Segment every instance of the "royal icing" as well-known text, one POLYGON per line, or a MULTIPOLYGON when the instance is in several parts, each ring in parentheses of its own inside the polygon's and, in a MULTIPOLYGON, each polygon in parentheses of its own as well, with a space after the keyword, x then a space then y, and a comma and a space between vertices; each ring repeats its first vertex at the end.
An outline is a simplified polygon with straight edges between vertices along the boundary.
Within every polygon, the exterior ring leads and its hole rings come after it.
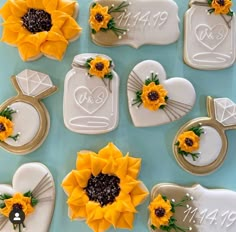
POLYGON ((188 113, 192 108, 195 102, 196 94, 193 85, 186 79, 178 77, 167 79, 165 70, 161 64, 152 60, 146 60, 136 65, 131 72, 129 76, 127 85, 129 109, 133 123, 137 127, 146 127, 159 125, 175 121, 188 113))
POLYGON ((82 54, 75 57, 73 63, 72 62, 73 69, 67 73, 64 86, 64 99, 63 106, 64 122, 67 128, 74 132, 86 134, 94 134, 105 133, 115 129, 118 123, 119 113, 118 109, 119 79, 117 73, 113 70, 114 64, 110 57, 103 55, 87 53, 89 54, 82 54))
MULTIPOLYGON (((194 68, 206 70, 213 70, 222 69, 226 68, 230 66, 235 62, 236 40, 235 17, 233 13, 231 17, 227 14, 219 13, 212 12, 212 7, 207 0, 190 0, 190 9, 186 12, 185 17, 185 28, 184 51, 184 59, 186 63, 190 66, 194 68)), ((227 1, 223 1, 225 5, 227 1)))
POLYGON ((156 44, 163 45, 172 43, 178 40, 180 32, 179 30, 178 5, 172 0, 131 0, 119 1, 115 0, 109 1, 103 0, 99 0, 92 3, 90 9, 90 16, 89 23, 91 28, 92 38, 93 42, 99 45, 106 46, 129 45, 135 48, 137 48, 144 44, 156 44), (114 26, 110 27, 111 21, 114 26), (97 16, 102 15, 102 18, 97 16))
MULTIPOLYGON (((205 188, 200 185, 195 185, 192 187, 185 187, 173 184, 158 184, 152 189, 151 196, 151 203, 159 194, 166 197, 170 202, 177 203, 182 199, 187 197, 189 200, 184 202, 181 207, 176 207, 173 216, 177 221, 174 223, 183 229, 175 231, 207 232, 209 231, 234 232, 236 229, 236 213, 235 208, 236 192, 224 189, 209 189, 205 188)), ((151 228, 152 221, 150 217, 148 225, 150 231, 160 232, 165 230, 160 228, 155 230, 151 228)))
POLYGON ((25 230, 27 231, 44 232, 49 231, 50 224, 54 209, 55 197, 55 187, 53 178, 50 172, 47 167, 40 163, 27 163, 18 168, 13 177, 12 185, 0 184, 0 194, 1 198, 0 203, 1 203, 0 212, 0 229, 2 232, 17 231, 25 230), (13 205, 13 210, 10 209, 9 216, 4 214, 8 214, 7 207, 10 207, 12 203, 5 199, 6 195, 13 199, 15 205, 13 205), (19 206, 17 211, 16 203, 19 206), (24 206, 22 207, 21 203, 24 203, 24 206), (16 210, 16 212, 12 211, 16 210), (23 197, 28 196, 25 198, 23 197), (14 231, 13 226, 15 229, 14 231))

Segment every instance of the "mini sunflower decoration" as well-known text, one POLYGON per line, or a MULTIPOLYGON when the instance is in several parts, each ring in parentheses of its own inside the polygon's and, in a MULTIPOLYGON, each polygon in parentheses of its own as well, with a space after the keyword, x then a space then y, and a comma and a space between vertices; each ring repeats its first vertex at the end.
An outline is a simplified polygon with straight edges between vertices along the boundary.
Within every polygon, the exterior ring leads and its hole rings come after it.
POLYGON ((31 191, 29 191, 23 194, 19 193, 15 193, 13 196, 6 194, 1 194, 0 197, 0 214, 8 218, 13 225, 14 230, 18 229, 19 232, 21 232, 22 227, 24 228, 26 227, 24 223, 25 217, 34 212, 34 207, 37 205, 38 201, 37 199, 33 197, 33 195, 31 191))
POLYGON ((167 103, 168 97, 167 95, 168 93, 163 86, 159 82, 159 80, 157 74, 151 73, 151 77, 146 80, 144 85, 143 86, 142 90, 137 91, 136 93, 136 97, 133 101, 133 105, 138 105, 138 108, 142 103, 145 108, 146 108, 152 111, 156 111, 159 109, 164 109, 167 103))
POLYGON ((230 0, 208 0, 208 3, 211 8, 207 11, 210 13, 213 13, 218 14, 227 15, 232 17, 233 15, 233 11, 231 9, 232 5, 232 1, 230 0))
POLYGON ((127 31, 127 29, 119 28, 116 25, 116 23, 113 16, 112 17, 112 13, 119 13, 126 12, 126 8, 131 4, 126 2, 128 1, 123 1, 117 6, 116 7, 113 3, 111 7, 105 6, 99 5, 101 4, 95 3, 93 4, 90 10, 90 14, 89 23, 92 30, 92 33, 95 34, 100 31, 105 32, 109 30, 113 31, 118 38, 121 38, 127 31))
POLYGON ((178 153, 185 156, 191 155, 193 160, 195 161, 199 156, 199 153, 195 153, 193 152, 199 149, 200 137, 204 132, 203 127, 202 129, 201 125, 197 125, 197 126, 191 128, 187 131, 184 132, 179 135, 176 143, 175 144, 178 148, 178 153))
POLYGON ((92 58, 87 59, 86 64, 85 63, 86 69, 87 67, 89 71, 88 72, 90 76, 95 76, 101 78, 101 79, 106 78, 111 80, 113 77, 111 70, 112 65, 112 61, 99 56, 92 58))
POLYGON ((150 203, 148 208, 150 212, 150 218, 151 228, 154 232, 157 228, 158 229, 169 232, 173 230, 177 232, 178 231, 185 232, 189 230, 191 230, 191 228, 185 228, 181 227, 176 224, 177 220, 175 219, 174 214, 176 210, 177 207, 185 207, 185 202, 192 200, 188 193, 178 203, 173 200, 170 201, 166 196, 159 194, 158 195, 158 196, 153 199, 150 203))
POLYGON ((90 151, 79 152, 76 164, 76 169, 69 173, 62 182, 62 186, 65 192, 68 196, 69 217, 72 219, 85 219, 87 224, 93 231, 98 232, 107 230, 111 226, 118 228, 133 229, 134 214, 137 212, 135 207, 142 203, 148 194, 148 191, 142 182, 137 179, 141 164, 141 159, 131 157, 127 154, 125 157, 121 152, 113 143, 109 143, 106 147, 103 148, 97 153, 90 151))
POLYGON ((0 10, 0 14, 3 19, 3 28, 2 41, 14 46, 17 46, 21 57, 25 61, 31 60, 39 58, 42 54, 48 57, 60 60, 62 59, 69 41, 78 37, 81 31, 81 27, 77 23, 73 17, 77 14, 77 4, 75 1, 67 0, 53 0, 49 1, 39 0, 8 0, 0 10))
POLYGON ((0 112, 0 142, 4 142, 7 138, 11 138, 16 141, 19 135, 20 134, 17 134, 13 136, 13 129, 14 125, 12 121, 12 114, 16 113, 16 111, 11 109, 12 108, 8 107, 7 108, 0 112))

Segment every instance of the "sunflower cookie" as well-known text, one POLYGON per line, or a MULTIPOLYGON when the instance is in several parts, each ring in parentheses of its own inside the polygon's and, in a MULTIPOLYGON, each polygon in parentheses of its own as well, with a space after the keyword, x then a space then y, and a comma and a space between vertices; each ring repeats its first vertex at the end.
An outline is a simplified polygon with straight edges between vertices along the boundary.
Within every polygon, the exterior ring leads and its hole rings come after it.
POLYGON ((0 184, 0 232, 18 231, 20 232, 25 230, 29 231, 40 232, 45 232, 49 231, 50 224, 54 209, 55 197, 55 187, 53 178, 50 172, 47 167, 40 163, 27 163, 18 168, 18 169, 15 173, 12 181, 12 185, 0 184))
POLYGON ((72 0, 54 0, 48 1, 38 0, 36 1, 32 0, 8 0, 0 10, 0 14, 3 19, 3 26, 2 41, 14 46, 18 47, 19 54, 24 61, 34 60, 43 55, 54 59, 61 60, 65 52, 69 42, 79 37, 81 29, 75 20, 78 12, 78 4, 72 0))
POLYGON ((136 65, 131 72, 129 76, 127 85, 129 109, 133 123, 137 127, 146 127, 160 125, 174 121, 186 115, 192 108, 195 102, 196 95, 194 88, 190 82, 183 78, 176 77, 166 80, 166 74, 162 65, 156 61, 150 60, 146 60, 136 65))
POLYGON ((64 87, 64 100, 63 105, 64 123, 69 130, 79 133, 86 134, 96 134, 105 133, 113 130, 117 127, 119 116, 119 77, 114 70, 115 65, 111 58, 105 55, 88 53, 86 54, 77 55, 74 59, 72 65, 72 69, 66 75, 64 87))
POLYGON ((148 191, 142 182, 137 179, 140 169, 141 163, 141 159, 131 157, 127 154, 125 157, 121 152, 113 143, 109 143, 106 147, 102 148, 97 154, 91 151, 79 151, 76 164, 76 169, 69 173, 64 179, 62 183, 63 188, 68 197, 67 203, 69 208, 68 214, 71 219, 78 219, 82 220, 86 219, 86 222, 91 229, 95 232, 105 231, 111 226, 118 228, 133 229, 134 214, 137 212, 136 207, 144 201, 148 194, 148 191))
POLYGON ((7 100, 7 101, 0 105, 0 146, 10 152, 21 155, 30 153, 39 147, 45 139, 48 133, 50 125, 50 119, 46 108, 40 100, 55 92, 57 89, 51 81, 50 77, 46 74, 26 69, 17 75, 12 77, 12 82, 18 93, 18 95, 7 100))
POLYGON ((184 51, 184 61, 191 67, 204 70, 217 70, 226 68, 234 64, 236 56, 236 32, 235 25, 236 21, 235 16, 231 9, 233 1, 229 0, 190 0, 190 7, 185 15, 185 28, 184 51))
POLYGON ((235 117, 236 107, 234 102, 227 98, 218 98, 212 99, 211 97, 207 97, 207 103, 208 117, 202 117, 191 120, 181 127, 174 139, 173 146, 173 151, 176 159, 182 168, 189 172, 193 174, 200 175, 205 175, 210 173, 214 171, 221 166, 225 158, 227 150, 227 140, 226 136, 225 131, 229 129, 236 129, 236 119, 235 117))
POLYGON ((151 194, 151 201, 149 207, 150 216, 149 217, 148 226, 151 232, 171 231, 180 232, 207 232, 211 231, 232 232, 236 231, 236 214, 235 210, 236 204, 236 192, 224 189, 207 189, 198 184, 191 187, 185 187, 169 183, 167 184, 159 184, 153 187, 151 194))
POLYGON ((90 11, 89 23, 91 30, 92 41, 97 44, 102 46, 106 46, 129 45, 135 48, 137 48, 144 44, 157 44, 161 45, 173 43, 178 40, 180 32, 179 30, 178 5, 172 0, 145 0, 141 1, 133 0, 127 0, 123 1, 117 0, 96 0, 91 4, 90 11))

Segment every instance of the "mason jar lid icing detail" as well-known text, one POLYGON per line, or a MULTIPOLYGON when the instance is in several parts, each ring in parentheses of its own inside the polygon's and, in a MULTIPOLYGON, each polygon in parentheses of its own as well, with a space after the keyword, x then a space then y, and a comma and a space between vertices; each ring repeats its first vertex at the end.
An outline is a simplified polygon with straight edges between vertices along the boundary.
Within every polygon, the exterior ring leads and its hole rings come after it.
POLYGON ((36 1, 30 0, 14 0, 12 1, 8 0, 0 10, 0 14, 4 20, 3 25, 2 41, 14 46, 17 46, 21 58, 25 61, 33 60, 38 58, 42 55, 55 59, 60 60, 62 59, 69 42, 79 37, 81 29, 75 20, 78 12, 78 5, 75 1, 69 0, 53 0, 48 2, 41 0, 36 1))
POLYGON ((62 183, 63 188, 68 197, 67 203, 69 208, 68 214, 71 219, 80 219, 85 220, 89 227, 95 232, 105 231, 112 226, 115 228, 129 229, 133 229, 134 214, 137 212, 136 207, 144 201, 148 195, 148 191, 142 182, 137 179, 141 165, 141 159, 131 157, 127 154, 125 157, 121 152, 113 143, 110 143, 97 153, 90 151, 79 151, 76 164, 76 170, 72 170, 64 179, 62 183))
POLYGON ((137 48, 145 44, 155 44, 163 45, 173 43, 178 40, 180 33, 179 27, 178 8, 177 4, 172 0, 143 0, 139 1, 133 0, 124 0, 126 1, 112 0, 108 1, 104 0, 96 0, 91 3, 90 10, 89 23, 91 30, 91 38, 94 43, 103 46, 108 46, 129 45, 135 48, 137 48))
POLYGON ((50 125, 50 119, 46 108, 40 100, 55 92, 57 89, 51 81, 50 77, 46 74, 26 69, 17 75, 12 77, 12 82, 18 93, 18 95, 9 99, 0 106, 0 147, 2 147, 8 151, 17 154, 27 154, 38 148, 43 142, 47 136, 50 125))
POLYGON ((63 106, 64 122, 67 128, 75 132, 85 134, 96 134, 105 133, 115 129, 117 127, 119 115, 118 103, 119 99, 119 77, 114 70, 115 65, 111 58, 105 55, 99 54, 88 53, 86 54, 82 54, 75 57, 72 64, 72 69, 67 73, 64 86, 64 99, 63 106))
POLYGON ((0 230, 4 232, 9 231, 15 231, 20 232, 25 230, 29 231, 40 232, 45 231, 49 231, 50 224, 54 209, 55 195, 55 187, 53 178, 50 172, 47 167, 40 163, 28 163, 19 167, 13 176, 12 185, 0 184, 0 230))
POLYGON ((143 127, 156 126, 174 121, 182 117, 188 113, 194 105, 196 96, 194 88, 188 80, 178 77, 167 79, 165 71, 161 64, 152 60, 146 60, 136 65, 131 72, 128 79, 127 86, 128 101, 129 111, 133 122, 136 127, 143 127))
POLYGON ((173 151, 176 159, 180 166, 187 171, 193 174, 200 175, 206 175, 211 173, 221 166, 223 163, 226 155, 227 149, 227 139, 225 131, 229 129, 236 129, 235 109, 236 109, 235 103, 233 103, 230 99, 226 98, 219 98, 213 99, 209 96, 207 99, 207 105, 208 117, 201 117, 191 120, 181 127, 177 133, 173 142, 173 151))
POLYGON ((236 56, 235 52, 236 42, 235 17, 231 7, 233 2, 230 0, 211 0, 207 1, 205 0, 192 0, 190 3, 190 7, 185 14, 185 27, 184 50, 184 61, 191 67, 204 70, 215 70, 227 68, 234 64, 236 56))

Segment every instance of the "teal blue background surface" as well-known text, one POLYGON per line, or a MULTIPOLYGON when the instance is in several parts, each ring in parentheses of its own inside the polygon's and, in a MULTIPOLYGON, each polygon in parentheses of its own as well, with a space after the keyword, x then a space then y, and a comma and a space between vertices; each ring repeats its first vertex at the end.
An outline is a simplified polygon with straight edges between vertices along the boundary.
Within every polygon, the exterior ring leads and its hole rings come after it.
MULTIPOLYGON (((107 48, 97 46, 91 42, 88 24, 89 1, 79 0, 80 10, 78 21, 83 30, 81 37, 76 41, 70 44, 63 60, 59 62, 44 57, 34 62, 23 62, 20 58, 16 48, 0 43, 0 103, 17 94, 11 84, 10 78, 13 74, 17 74, 26 68, 31 69, 49 74, 54 84, 58 87, 58 92, 42 101, 50 112, 51 126, 47 138, 40 148, 32 153, 25 156, 19 156, 8 153, 0 148, 0 183, 11 183, 12 177, 16 169, 22 164, 35 161, 44 163, 50 170, 54 176, 56 187, 56 204, 50 232, 73 232, 77 231, 84 232, 91 231, 84 222, 72 221, 67 217, 67 198, 60 186, 63 179, 75 166, 77 152, 82 149, 97 151, 111 141, 115 143, 123 153, 129 152, 132 156, 142 158, 142 167, 139 178, 144 182, 150 191, 155 184, 169 182, 190 186, 197 183, 210 188, 224 188, 236 191, 236 131, 227 131, 228 143, 228 150, 226 159, 222 167, 210 175, 201 177, 192 175, 183 170, 177 163, 172 153, 172 141, 179 128, 186 122, 191 119, 202 116, 206 116, 206 107, 205 102, 208 95, 215 97, 229 97, 236 103, 236 66, 220 71, 203 71, 192 69, 183 63, 183 16, 188 7, 188 0, 176 0, 179 7, 179 11, 181 35, 176 43, 165 46, 143 46, 137 49, 126 46, 107 48), (66 129, 63 122, 63 91, 65 75, 70 70, 73 58, 76 54, 91 52, 106 54, 111 57, 116 65, 115 69, 120 77, 120 116, 118 128, 108 134, 94 135, 80 135, 66 129), (162 63, 169 77, 175 76, 184 77, 192 82, 197 92, 196 104, 191 112, 178 121, 165 125, 148 128, 134 128, 128 110, 126 86, 129 73, 136 64, 147 59, 152 59, 162 63)), ((138 213, 135 219, 133 231, 138 232, 147 232, 148 208, 149 199, 138 208, 138 213)), ((0 0, 0 7, 4 4, 5 0, 0 0)), ((109 232, 115 231, 111 228, 109 232)))

